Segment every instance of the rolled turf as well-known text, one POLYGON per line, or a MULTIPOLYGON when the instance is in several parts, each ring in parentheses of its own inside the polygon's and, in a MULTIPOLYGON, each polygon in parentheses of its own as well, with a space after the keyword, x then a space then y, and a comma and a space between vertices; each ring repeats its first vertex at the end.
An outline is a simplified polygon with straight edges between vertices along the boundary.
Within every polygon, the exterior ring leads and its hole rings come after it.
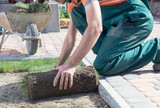
POLYGON ((98 80, 96 72, 94 68, 95 67, 89 66, 90 67, 85 66, 81 67, 77 67, 76 70, 76 71, 73 77, 73 84, 72 88, 70 88, 68 87, 65 91, 64 89, 60 90, 59 89, 59 81, 58 84, 56 87, 53 87, 53 81, 58 71, 51 71, 36 73, 32 73, 27 75, 27 86, 30 99, 35 100, 43 98, 51 97, 56 96, 61 96, 74 94, 78 93, 91 92, 97 90, 98 80))

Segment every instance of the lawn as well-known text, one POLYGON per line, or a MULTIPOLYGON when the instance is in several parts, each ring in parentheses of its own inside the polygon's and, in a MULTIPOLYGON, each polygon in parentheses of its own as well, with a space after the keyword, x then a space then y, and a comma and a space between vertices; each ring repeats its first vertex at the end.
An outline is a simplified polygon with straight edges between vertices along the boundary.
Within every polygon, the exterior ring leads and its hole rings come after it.
MULTIPOLYGON (((54 68, 54 67, 56 64, 58 60, 58 58, 53 58, 55 59, 34 59, 30 60, 14 61, 0 61, 0 73, 9 73, 24 72, 32 73, 46 71, 51 69, 54 68)), ((82 66, 82 63, 81 63, 77 66, 82 66)))
POLYGON ((32 72, 39 72, 49 70, 53 68, 56 64, 58 60, 59 59, 56 58, 52 59, 36 59, 30 60, 14 61, 0 61, 0 73, 7 73, 5 72, 9 73, 22 72, 34 73, 32 72))

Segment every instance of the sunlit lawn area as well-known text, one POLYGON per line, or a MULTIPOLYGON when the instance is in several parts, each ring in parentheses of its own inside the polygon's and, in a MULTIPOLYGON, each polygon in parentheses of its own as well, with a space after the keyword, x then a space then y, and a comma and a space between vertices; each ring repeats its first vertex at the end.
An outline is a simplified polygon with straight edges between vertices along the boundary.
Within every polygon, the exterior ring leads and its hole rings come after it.
MULTIPOLYGON (((4 73, 8 72, 6 73, 22 72, 29 72, 27 73, 39 72, 46 71, 51 69, 54 68, 54 67, 56 64, 58 60, 58 58, 53 58, 55 59, 34 59, 30 60, 14 61, 0 61, 0 73, 4 73)), ((79 67, 81 64, 80 62, 79 67)))
POLYGON ((36 59, 30 60, 14 61, 0 61, 0 73, 4 73, 9 72, 9 73, 18 72, 29 72, 27 73, 38 72, 45 71, 53 68, 56 64, 58 60, 59 59, 56 58, 52 59, 36 59))

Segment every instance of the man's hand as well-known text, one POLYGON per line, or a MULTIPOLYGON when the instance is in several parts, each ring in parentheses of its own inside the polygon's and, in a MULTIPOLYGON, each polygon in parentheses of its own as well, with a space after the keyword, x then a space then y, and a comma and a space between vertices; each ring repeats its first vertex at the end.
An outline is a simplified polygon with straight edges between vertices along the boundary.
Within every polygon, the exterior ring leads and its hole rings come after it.
POLYGON ((64 84, 64 89, 66 90, 68 86, 68 82, 69 83, 69 87, 71 88, 73 84, 73 75, 75 71, 75 67, 71 67, 70 65, 66 64, 59 66, 51 70, 51 71, 55 70, 59 70, 55 78, 54 77, 53 86, 56 86, 60 78, 60 83, 59 87, 60 91, 63 87, 64 84))

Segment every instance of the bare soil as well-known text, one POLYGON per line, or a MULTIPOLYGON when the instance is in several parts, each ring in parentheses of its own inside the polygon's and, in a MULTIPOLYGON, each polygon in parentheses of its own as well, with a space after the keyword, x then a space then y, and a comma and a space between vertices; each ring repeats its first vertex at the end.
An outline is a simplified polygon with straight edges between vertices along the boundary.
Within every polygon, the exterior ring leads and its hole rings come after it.
POLYGON ((110 108, 107 103, 106 104, 97 92, 86 93, 73 95, 67 96, 55 97, 43 99, 36 101, 32 101, 28 99, 26 95, 22 89, 22 77, 27 73, 12 73, 14 74, 6 73, 1 73, 0 76, 0 108, 110 108))

